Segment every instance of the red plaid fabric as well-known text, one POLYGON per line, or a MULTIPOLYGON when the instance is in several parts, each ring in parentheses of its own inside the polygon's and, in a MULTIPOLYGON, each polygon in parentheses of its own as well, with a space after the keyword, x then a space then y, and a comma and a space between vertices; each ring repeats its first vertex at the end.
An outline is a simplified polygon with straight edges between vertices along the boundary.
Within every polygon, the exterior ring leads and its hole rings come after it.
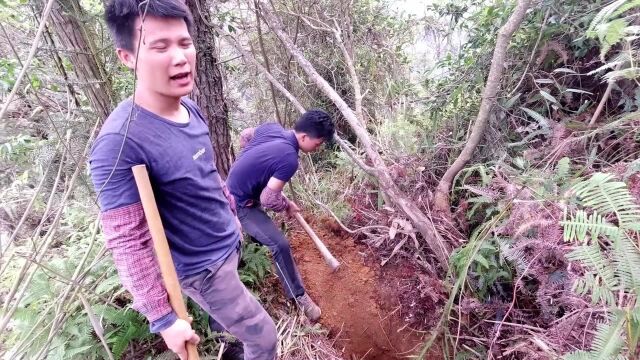
POLYGON ((152 241, 141 202, 136 203, 101 213, 101 221, 107 248, 111 250, 116 268, 123 286, 133 295, 133 308, 143 314, 151 323, 172 311, 153 249, 152 241))
POLYGON ((229 203, 229 206, 231 210, 234 215, 239 232, 242 234, 242 226, 237 216, 237 212, 235 199, 231 193, 230 192, 226 184, 222 179, 219 174, 220 173, 217 173, 220 184, 224 195, 227 199, 229 203))
POLYGON ((263 208, 267 208, 279 212, 286 211, 289 207, 289 201, 284 195, 281 190, 274 190, 266 186, 262 191, 260 197, 260 201, 263 208))

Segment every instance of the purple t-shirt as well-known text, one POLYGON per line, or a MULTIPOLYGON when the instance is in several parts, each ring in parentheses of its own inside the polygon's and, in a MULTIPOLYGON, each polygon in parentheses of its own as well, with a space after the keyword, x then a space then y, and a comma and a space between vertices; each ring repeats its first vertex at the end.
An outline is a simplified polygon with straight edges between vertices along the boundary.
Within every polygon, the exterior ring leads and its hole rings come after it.
MULTIPOLYGON (((133 165, 146 164, 158 208, 178 276, 194 274, 223 259, 235 249, 240 239, 234 216, 224 195, 215 164, 213 149, 211 145, 206 123, 196 104, 188 98, 183 98, 182 103, 189 112, 189 123, 180 124, 161 117, 139 106, 135 106, 121 157, 114 172, 98 199, 102 212, 139 202, 140 198, 131 169, 133 165)), ((104 124, 93 146, 89 162, 92 178, 96 192, 100 190, 111 172, 123 141, 128 116, 133 105, 132 99, 127 99, 118 105, 104 124)))
POLYGON ((283 129, 278 123, 266 123, 256 128, 252 139, 244 148, 232 166, 226 182, 227 186, 234 197, 238 205, 246 205, 248 201, 258 202, 262 191, 266 186, 271 176, 288 183, 298 169, 298 154, 299 146, 295 135, 292 131, 283 129))

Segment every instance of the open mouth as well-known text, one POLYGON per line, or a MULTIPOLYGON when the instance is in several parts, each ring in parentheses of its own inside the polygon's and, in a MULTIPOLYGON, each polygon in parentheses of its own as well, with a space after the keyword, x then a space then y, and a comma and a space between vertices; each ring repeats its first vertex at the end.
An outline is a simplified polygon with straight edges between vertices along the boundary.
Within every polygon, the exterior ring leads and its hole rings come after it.
POLYGON ((182 80, 187 78, 190 74, 190 72, 183 72, 170 77, 171 80, 182 80))

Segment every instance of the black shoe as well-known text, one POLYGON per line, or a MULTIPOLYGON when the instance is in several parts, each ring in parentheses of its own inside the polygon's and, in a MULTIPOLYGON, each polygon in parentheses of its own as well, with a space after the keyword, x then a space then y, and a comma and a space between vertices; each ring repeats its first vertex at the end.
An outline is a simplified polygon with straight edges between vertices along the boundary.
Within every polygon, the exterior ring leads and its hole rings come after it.
POLYGON ((234 341, 229 341, 223 343, 225 347, 223 353, 221 357, 222 360, 244 360, 244 352, 243 345, 240 341, 236 340, 234 341))

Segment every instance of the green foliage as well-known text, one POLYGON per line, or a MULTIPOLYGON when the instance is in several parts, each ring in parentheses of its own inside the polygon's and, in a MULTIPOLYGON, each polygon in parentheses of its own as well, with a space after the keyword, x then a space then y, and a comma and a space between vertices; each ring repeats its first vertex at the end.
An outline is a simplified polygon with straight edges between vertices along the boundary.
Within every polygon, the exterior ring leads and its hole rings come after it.
POLYGON ((567 220, 565 215, 565 220, 560 223, 564 226, 564 237, 565 241, 573 241, 586 242, 591 238, 597 238, 600 233, 614 238, 617 238, 619 234, 619 228, 616 226, 609 223, 595 210, 590 214, 583 210, 578 210, 575 215, 571 215, 571 218, 567 220), (590 237, 586 237, 588 232, 590 233, 590 237))
MULTIPOLYGON (((1 335, 0 338, 8 353, 17 357, 32 358, 44 348, 47 359, 107 359, 107 353, 100 342, 77 294, 79 292, 88 299, 104 331, 104 337, 115 358, 119 359, 133 345, 139 348, 149 347, 154 336, 149 333, 148 322, 137 312, 126 306, 121 309, 115 303, 125 303, 129 301, 121 295, 123 291, 119 283, 115 268, 109 259, 98 259, 100 247, 95 244, 101 240, 94 236, 95 224, 94 215, 81 206, 69 206, 64 213, 59 232, 60 241, 54 248, 57 255, 46 257, 40 264, 26 292, 20 299, 11 330, 1 335), (75 286, 69 290, 69 281, 74 275, 86 256, 85 266, 94 261, 94 265, 82 279, 83 286, 75 286), (53 335, 51 343, 46 347, 50 331, 53 335), (104 299, 114 299, 114 303, 107 303, 104 299), (66 292, 69 296, 63 297, 66 292), (62 319, 56 317, 63 315, 62 319)), ((9 267, 0 279, 3 288, 9 288, 10 284, 17 279, 19 268, 23 262, 17 261, 14 267, 9 267)))
POLYGON ((596 360, 619 359, 625 359, 620 353, 625 343, 625 339, 623 335, 626 321, 625 312, 621 310, 614 310, 611 315, 611 319, 606 323, 599 323, 597 326, 597 331, 594 338, 591 351, 577 351, 563 357, 566 360, 596 360))
POLYGON ((113 326, 113 330, 106 333, 107 343, 109 344, 115 358, 120 359, 132 342, 146 342, 151 340, 155 336, 149 332, 149 328, 146 319, 139 313, 131 309, 125 309, 115 312, 105 312, 105 321, 113 326))
POLYGON ((481 244, 479 248, 475 248, 471 246, 466 246, 456 249, 451 256, 451 266, 454 270, 454 275, 459 276, 468 266, 467 277, 471 291, 482 301, 489 301, 492 294, 500 294, 504 295, 502 285, 512 282, 512 275, 510 267, 501 254, 499 244, 494 240, 489 240, 481 244))
POLYGON ((26 162, 30 157, 30 153, 35 149, 39 142, 37 139, 27 135, 21 135, 5 139, 4 141, 0 146, 0 159, 12 162, 26 162))
POLYGON ((417 121, 412 121, 404 117, 400 117, 392 121, 386 121, 377 128, 379 141, 390 151, 394 152, 399 156, 403 156, 417 154, 425 147, 424 140, 423 130, 417 121))
POLYGON ((0 58, 0 93, 8 93, 13 87, 16 78, 19 71, 19 65, 17 60, 13 59, 0 58))
POLYGON ((624 17, 618 17, 626 12, 640 6, 640 2, 636 0, 635 1, 623 0, 615 0, 600 10, 593 19, 587 32, 587 36, 592 37, 597 37, 601 45, 601 57, 603 61, 605 56, 613 46, 619 43, 626 35, 630 35, 636 32, 635 28, 629 28, 630 25, 624 17))
POLYGON ((640 289, 640 252, 633 239, 638 235, 640 216, 640 210, 624 182, 616 181, 611 174, 595 173, 588 179, 575 184, 572 188, 578 208, 569 221, 562 221, 565 240, 582 243, 566 256, 570 260, 582 263, 589 270, 575 282, 575 291, 581 295, 591 294, 592 304, 605 304, 609 310, 610 319, 608 323, 598 325, 598 330, 590 351, 578 351, 566 356, 565 359, 609 359, 620 358, 627 338, 629 347, 635 349, 640 331, 636 319, 632 320, 625 326, 628 317, 617 302, 617 295, 621 290, 636 298, 640 289), (604 220, 608 218, 615 220, 617 225, 604 220), (622 336, 627 332, 627 337, 622 336))
POLYGON ((578 202, 581 206, 593 209, 604 215, 615 215, 618 225, 621 229, 640 230, 640 207, 635 202, 625 183, 620 181, 613 181, 613 174, 595 173, 589 180, 578 183, 573 188, 579 200, 578 202))
POLYGON ((269 272, 271 266, 271 262, 268 255, 268 248, 255 243, 245 242, 244 241, 242 253, 242 260, 243 266, 240 267, 239 272, 241 281, 247 286, 254 287, 261 283, 269 272))
POLYGON ((570 174, 571 168, 570 169, 571 164, 571 160, 567 157, 563 157, 565 158, 560 159, 556 165, 555 180, 559 182, 560 181, 567 180, 570 174))

